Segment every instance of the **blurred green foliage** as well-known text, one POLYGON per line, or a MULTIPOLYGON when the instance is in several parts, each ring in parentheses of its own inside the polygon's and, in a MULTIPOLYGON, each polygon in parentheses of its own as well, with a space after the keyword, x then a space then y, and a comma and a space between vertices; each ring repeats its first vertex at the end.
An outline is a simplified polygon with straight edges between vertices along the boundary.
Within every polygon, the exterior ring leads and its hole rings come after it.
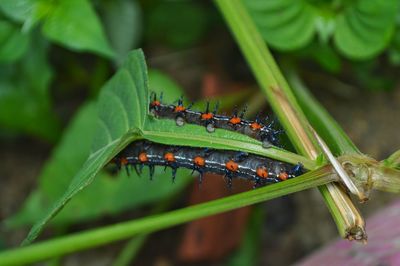
POLYGON ((2 20, 0 23, 0 63, 11 63, 19 59, 23 56, 27 49, 29 44, 30 39, 30 35, 21 33, 17 26, 12 23, 8 21, 2 20))
POLYGON ((338 0, 332 1, 326 0, 276 0, 272 1, 254 0, 243 0, 267 43, 293 61, 299 61, 310 60, 315 62, 326 71, 337 76, 353 76, 353 82, 358 86, 372 90, 388 90, 394 87, 394 74, 382 72, 382 54, 388 68, 400 65, 399 10, 400 2, 396 0, 381 1, 377 0, 350 1, 338 0))
POLYGON ((104 27, 109 40, 116 54, 116 58, 117 62, 122 62, 125 57, 132 48, 137 46, 141 39, 143 23, 142 22, 142 11, 140 6, 137 1, 125 0, 117 0, 113 1, 106 1, 101 5, 99 7, 100 13, 103 17, 104 27))
MULTIPOLYGON (((19 213, 9 220, 9 225, 17 226, 31 224, 45 215, 44 211, 60 197, 88 156, 92 139, 102 137, 95 135, 96 113, 93 98, 97 96, 98 88, 124 60, 132 49, 139 46, 158 46, 175 51, 194 47, 202 43, 206 44, 218 26, 223 25, 215 9, 209 4, 201 1, 69 0, 1 0, 0 5, 0 121, 1 137, 25 135, 57 144, 38 178, 38 186, 31 194, 19 213), (80 94, 78 103, 67 115, 58 107, 70 100, 68 93, 75 90, 80 94)), ((369 75, 380 67, 381 54, 394 66, 400 65, 400 41, 399 0, 334 1, 314 0, 243 0, 266 41, 281 55, 287 55, 293 60, 311 59, 315 61, 325 70, 339 75, 345 61, 352 66, 347 71, 358 80, 362 87, 372 89, 393 87, 394 79, 386 75, 369 75)), ((189 180, 183 170, 172 187, 169 179, 161 179, 151 183, 147 178, 126 177, 124 172, 115 177, 102 172, 89 188, 76 196, 53 222, 59 225, 67 225, 87 220, 92 220, 104 215, 112 215, 147 204, 159 201, 181 190, 189 180), (142 187, 148 187, 153 193, 147 193, 142 187)), ((167 76, 158 71, 149 71, 150 91, 164 91, 164 100, 171 103, 182 94, 182 89, 167 76)), ((247 241, 236 258, 231 261, 232 265, 236 265, 252 256, 251 239, 257 239, 257 229, 247 233, 247 241)), ((139 86, 124 71, 104 86, 139 86)), ((223 104, 231 105, 240 94, 224 98, 223 104)), ((112 107, 104 108, 110 112, 121 112, 115 101, 112 107)), ((148 109, 142 102, 139 111, 148 109)), ((129 113, 134 116, 140 117, 140 113, 129 113)), ((128 70, 136 67, 127 65, 128 70)), ((143 123, 139 117, 136 122, 143 123)))
MULTIPOLYGON (((48 89, 53 76, 53 72, 47 61, 46 54, 48 45, 43 39, 37 38, 37 34, 33 34, 25 39, 30 40, 29 51, 24 43, 17 42, 12 46, 17 47, 20 45, 24 46, 23 51, 18 48, 18 54, 14 54, 13 59, 13 64, 0 64, 0 121, 1 127, 6 127, 16 132, 21 131, 29 134, 47 139, 54 142, 59 136, 61 132, 60 124, 57 118, 52 111, 52 106, 50 94, 48 89)), ((14 26, 13 31, 19 32, 14 26)), ((9 55, 7 59, 12 59, 9 55)), ((11 35, 15 36, 16 32, 11 35)))
POLYGON ((42 0, 38 1, 30 0, 8 0, 0 2, 0 7, 6 15, 20 23, 23 23, 23 32, 27 33, 39 24, 41 24, 42 34, 48 39, 55 42, 77 51, 91 51, 105 56, 112 57, 114 53, 110 47, 105 35, 99 19, 92 6, 89 0, 60 0, 56 1, 48 0, 42 0))
POLYGON ((292 50, 302 48, 313 41, 327 44, 332 39, 339 52, 352 59, 365 59, 374 57, 385 49, 389 44, 394 32, 399 5, 399 1, 395 0, 331 1, 282 0, 271 1, 255 0, 246 0, 245 2, 264 38, 272 46, 281 50, 292 50), (318 39, 314 40, 316 34, 318 39))

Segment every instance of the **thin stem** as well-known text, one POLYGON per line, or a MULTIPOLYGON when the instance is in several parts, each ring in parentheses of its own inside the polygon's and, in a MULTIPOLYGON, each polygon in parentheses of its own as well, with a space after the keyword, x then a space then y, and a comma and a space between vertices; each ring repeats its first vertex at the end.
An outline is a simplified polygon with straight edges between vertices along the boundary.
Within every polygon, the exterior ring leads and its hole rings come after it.
POLYGON ((133 237, 137 235, 146 234, 159 230, 208 216, 261 202, 292 193, 331 182, 336 180, 330 171, 330 167, 325 167, 318 170, 310 172, 302 176, 272 185, 205 203, 184 208, 163 214, 150 216, 137 220, 130 221, 70 235, 56 239, 45 241, 0 253, 0 265, 16 265, 27 264, 45 260, 56 256, 60 256, 83 250, 100 246, 113 242, 133 237))
MULTIPOLYGON (((140 250, 141 247, 143 246, 150 234, 140 234, 129 240, 122 250, 118 255, 113 264, 113 266, 121 266, 130 265, 133 260, 140 250)), ((160 202, 154 207, 150 213, 150 215, 155 215, 167 210, 176 201, 179 193, 160 202)))
POLYGON ((128 242, 115 260, 112 265, 115 266, 123 266, 130 265, 130 264, 138 253, 146 241, 148 237, 148 234, 143 234, 135 237, 128 241, 128 242))

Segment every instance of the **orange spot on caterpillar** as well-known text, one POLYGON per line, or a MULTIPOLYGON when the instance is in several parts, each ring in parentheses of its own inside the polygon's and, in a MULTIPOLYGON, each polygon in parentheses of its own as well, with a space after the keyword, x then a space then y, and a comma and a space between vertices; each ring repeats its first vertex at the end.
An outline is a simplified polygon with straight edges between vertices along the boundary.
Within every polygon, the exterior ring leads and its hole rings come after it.
POLYGON ((127 165, 128 164, 128 160, 126 158, 122 158, 121 157, 120 162, 122 165, 127 165))
POLYGON ((144 152, 143 152, 139 154, 138 158, 140 162, 144 163, 148 161, 148 158, 146 153, 144 152))
POLYGON ((182 112, 186 110, 186 108, 184 106, 180 105, 176 106, 175 105, 174 112, 182 112))
POLYGON ((175 162, 175 157, 173 153, 169 152, 167 153, 165 153, 164 158, 167 162, 175 162))
POLYGON ((254 122, 250 124, 251 129, 254 130, 258 130, 262 128, 262 125, 256 122, 254 122))
POLYGON ((207 113, 205 113, 201 114, 201 120, 209 120, 213 118, 214 116, 215 115, 209 112, 207 113))
POLYGON ((240 118, 236 116, 235 116, 231 118, 230 117, 229 123, 233 124, 234 125, 239 124, 241 122, 241 118, 240 118))
POLYGON ((256 172, 257 176, 263 178, 267 178, 269 174, 267 168, 265 166, 260 166, 262 167, 258 167, 256 170, 256 172))
POLYGON ((238 170, 239 166, 237 163, 232 160, 231 160, 227 162, 226 161, 225 167, 226 165, 226 169, 231 170, 229 171, 236 172, 238 170))
POLYGON ((205 159, 203 157, 197 156, 193 159, 195 165, 202 167, 206 166, 205 165, 205 159))
POLYGON ((156 101, 151 102, 151 106, 153 107, 158 106, 160 106, 160 102, 158 100, 154 100, 156 101))
POLYGON ((281 172, 278 177, 283 181, 287 180, 288 178, 288 174, 285 172, 281 172))

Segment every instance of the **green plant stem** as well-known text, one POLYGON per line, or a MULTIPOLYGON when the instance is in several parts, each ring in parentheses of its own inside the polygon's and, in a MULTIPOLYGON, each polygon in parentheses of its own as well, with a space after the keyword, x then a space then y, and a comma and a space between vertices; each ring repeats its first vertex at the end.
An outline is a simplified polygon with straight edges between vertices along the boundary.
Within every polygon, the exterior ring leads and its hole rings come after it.
POLYGON ((6 266, 26 264, 42 261, 50 258, 104 245, 113 242, 152 232, 187 222, 204 217, 261 202, 292 193, 335 181, 335 176, 332 175, 330 167, 324 167, 315 171, 309 172, 299 177, 272 185, 201 204, 184 208, 163 214, 150 216, 137 220, 116 224, 109 226, 74 234, 56 239, 41 242, 18 248, 0 253, 0 265, 8 265, 6 266))
POLYGON ((400 150, 398 150, 386 159, 382 161, 382 163, 384 166, 400 170, 400 150))
MULTIPOLYGON (((264 40, 240 0, 215 0, 216 5, 218 6, 243 53, 257 80, 268 99, 272 107, 286 131, 289 138, 299 153, 312 159, 316 159, 320 152, 315 140, 312 136, 308 129, 308 122, 290 88, 269 51, 264 40)), ((364 224, 361 216, 349 197, 335 184, 332 184, 328 187, 321 187, 320 190, 333 216, 338 228, 340 234, 344 237, 349 236, 348 232, 354 232, 355 228, 360 229, 364 233, 364 224)))
POLYGON ((138 253, 140 249, 144 244, 148 238, 148 234, 140 234, 142 235, 138 235, 130 240, 128 242, 124 247, 123 249, 116 259, 113 263, 113 266, 123 266, 130 265, 130 264, 138 253))
MULTIPOLYGON (((137 254, 148 238, 149 234, 141 234, 134 237, 133 239, 129 240, 115 260, 112 266, 121 266, 130 265, 137 254)), ((155 215, 167 210, 177 199, 179 197, 178 193, 160 202, 154 207, 150 213, 150 215, 155 215)))

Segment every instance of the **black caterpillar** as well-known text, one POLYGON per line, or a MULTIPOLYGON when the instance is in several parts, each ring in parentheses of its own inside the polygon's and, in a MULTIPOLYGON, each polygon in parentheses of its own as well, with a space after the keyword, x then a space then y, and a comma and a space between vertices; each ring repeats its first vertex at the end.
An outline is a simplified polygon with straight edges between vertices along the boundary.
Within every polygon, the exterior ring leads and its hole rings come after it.
POLYGON ((217 114, 218 104, 215 105, 214 111, 210 112, 210 105, 208 101, 205 112, 199 112, 190 110, 191 105, 186 108, 183 104, 183 100, 179 99, 177 105, 166 105, 161 102, 162 93, 158 101, 156 94, 152 92, 149 108, 150 110, 155 116, 163 118, 175 119, 177 125, 182 126, 186 123, 205 126, 206 130, 211 133, 215 131, 215 128, 219 128, 238 132, 240 133, 256 139, 262 142, 263 147, 267 148, 272 145, 279 146, 279 135, 284 131, 280 130, 274 129, 274 121, 264 125, 258 116, 253 122, 242 118, 247 110, 243 110, 239 115, 236 109, 231 117, 217 114))
POLYGON ((172 146, 155 143, 145 140, 141 141, 133 142, 117 155, 113 160, 117 165, 119 169, 124 166, 128 173, 132 167, 140 175, 144 166, 148 165, 151 179, 154 173, 155 166, 163 166, 172 168, 172 177, 174 182, 177 169, 181 167, 193 170, 199 172, 199 183, 201 183, 203 174, 209 172, 225 176, 229 187, 232 185, 232 179, 239 177, 246 179, 253 182, 255 187, 257 187, 279 182, 301 175, 303 172, 303 168, 301 164, 293 165, 252 154, 234 151, 182 146, 172 146))

